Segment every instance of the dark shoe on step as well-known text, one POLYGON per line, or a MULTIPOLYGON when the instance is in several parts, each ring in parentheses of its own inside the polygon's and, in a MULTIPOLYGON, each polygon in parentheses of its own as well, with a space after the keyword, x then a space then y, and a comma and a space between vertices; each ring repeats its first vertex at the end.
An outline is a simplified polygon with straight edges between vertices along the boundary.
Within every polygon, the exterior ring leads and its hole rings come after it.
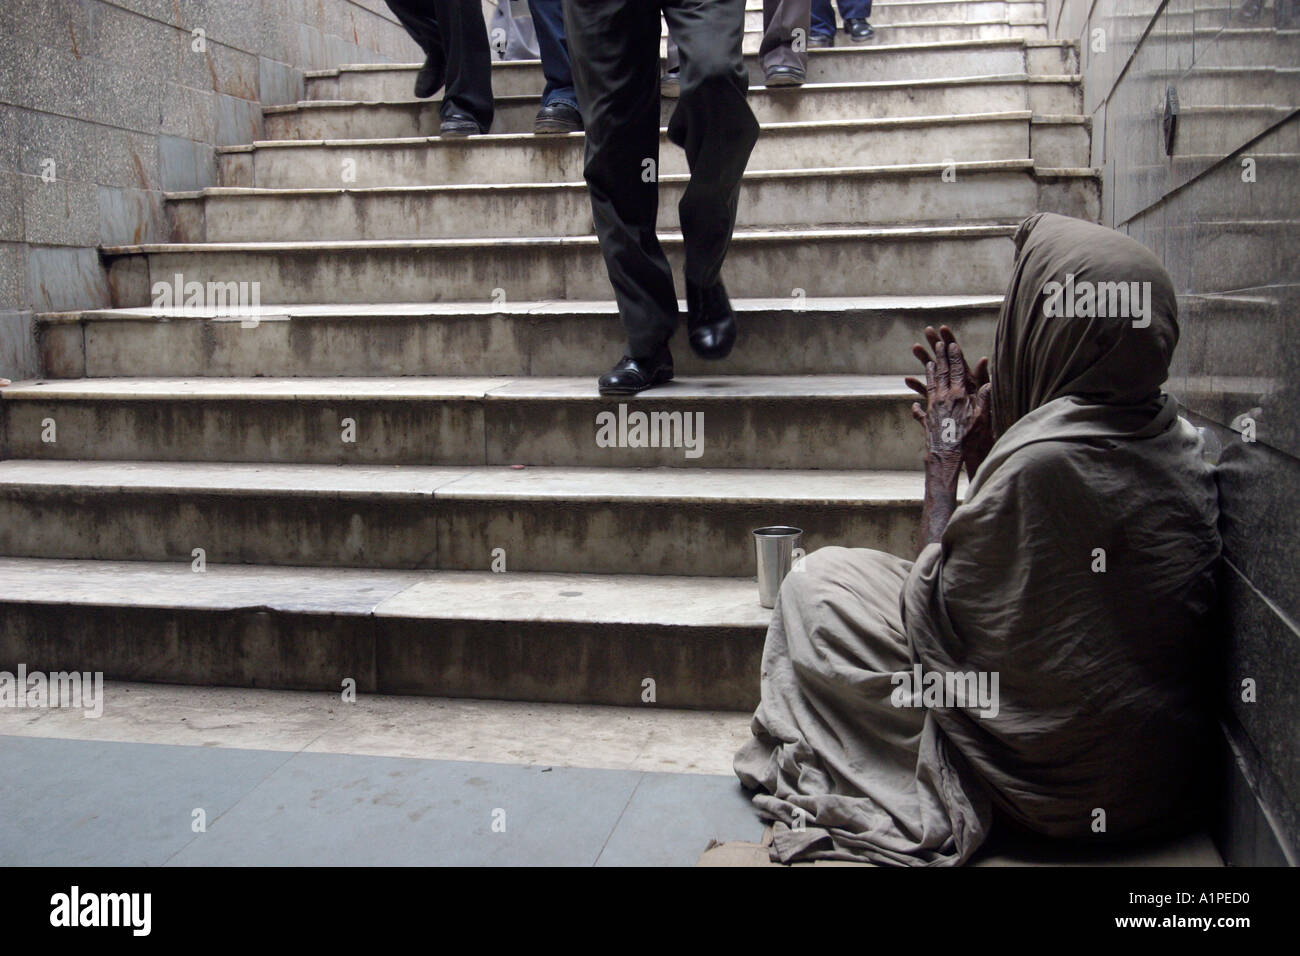
POLYGON ((737 338, 737 328, 734 313, 723 283, 720 281, 702 291, 687 282, 687 311, 688 339, 693 351, 702 358, 709 360, 723 360, 732 350, 737 338))
POLYGON ((662 97, 669 98, 678 98, 680 95, 680 74, 679 70, 673 70, 664 73, 660 79, 660 92, 662 97))
POLYGON ((444 84, 445 76, 445 70, 442 63, 429 55, 418 73, 415 81, 414 92, 415 97, 423 99, 432 97, 444 84))
POLYGON ((674 373, 671 353, 665 344, 653 357, 639 359, 625 355, 611 371, 601 376, 598 381, 599 393, 603 395, 632 395, 652 387, 670 382, 674 373))
POLYGON ((874 38, 875 30, 865 18, 846 19, 844 28, 852 43, 859 43, 866 42, 874 38))
POLYGON ((805 82, 806 76, 805 71, 791 66, 776 66, 765 70, 765 84, 768 88, 801 86, 805 82))
POLYGON ((568 103, 560 102, 542 107, 536 115, 533 132, 537 134, 553 134, 577 132, 583 129, 582 117, 576 107, 568 103))
POLYGON ((485 132, 480 126, 477 121, 467 114, 453 112, 442 116, 440 129, 443 138, 456 138, 474 135, 479 135, 485 132))
POLYGON ((830 48, 834 46, 834 36, 825 34, 810 34, 807 43, 808 49, 823 48, 830 48))

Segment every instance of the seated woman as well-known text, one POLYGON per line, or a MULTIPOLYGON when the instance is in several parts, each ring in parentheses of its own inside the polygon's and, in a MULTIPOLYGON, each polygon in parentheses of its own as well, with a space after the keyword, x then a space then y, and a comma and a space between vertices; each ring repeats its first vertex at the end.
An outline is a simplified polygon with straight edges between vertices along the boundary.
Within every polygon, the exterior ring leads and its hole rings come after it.
POLYGON ((1049 837, 1096 840, 1158 835, 1187 825, 1200 806, 1199 779, 1209 725, 1201 691, 1214 569, 1219 553, 1216 486, 1195 429, 1177 415, 1175 400, 1160 392, 1178 336, 1175 292, 1161 263, 1142 245, 1109 229, 1044 213, 1024 221, 1016 236, 1017 260, 998 324, 990 379, 986 362, 971 370, 948 329, 926 331, 933 353, 918 345, 927 381, 908 381, 926 400, 912 408, 927 436, 922 546, 915 563, 878 551, 832 547, 814 552, 784 580, 763 653, 760 704, 734 767, 762 817, 774 822, 771 855, 781 861, 827 858, 900 865, 962 864, 987 839, 993 819, 1049 837), (971 477, 963 504, 955 505, 962 465, 971 477), (1115 309, 1117 285, 1128 283, 1130 309, 1115 309))

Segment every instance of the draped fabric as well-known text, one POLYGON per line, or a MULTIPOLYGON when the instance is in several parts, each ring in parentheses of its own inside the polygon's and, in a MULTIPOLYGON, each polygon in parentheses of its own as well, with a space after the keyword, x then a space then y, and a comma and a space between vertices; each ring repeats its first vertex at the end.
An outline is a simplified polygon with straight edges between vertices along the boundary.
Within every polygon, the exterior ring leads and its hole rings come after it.
POLYGON ((992 365, 995 442, 939 542, 926 547, 914 562, 867 549, 826 548, 813 553, 784 581, 767 638, 753 736, 735 757, 735 769, 761 816, 774 823, 772 856, 782 861, 827 858, 900 865, 949 865, 964 862, 981 845, 998 815, 1045 836, 1097 840, 1157 835, 1183 826, 1195 812, 1209 726, 1201 683, 1218 553, 1217 499, 1212 470, 1200 455, 1200 437, 1160 391, 1178 335, 1175 292, 1160 263, 1143 246, 1109 229, 1044 213, 1021 224, 1014 273, 1000 316, 992 365), (1119 282, 1133 294, 1126 309, 1114 310, 1119 282), (930 699, 922 686, 947 689, 930 699))

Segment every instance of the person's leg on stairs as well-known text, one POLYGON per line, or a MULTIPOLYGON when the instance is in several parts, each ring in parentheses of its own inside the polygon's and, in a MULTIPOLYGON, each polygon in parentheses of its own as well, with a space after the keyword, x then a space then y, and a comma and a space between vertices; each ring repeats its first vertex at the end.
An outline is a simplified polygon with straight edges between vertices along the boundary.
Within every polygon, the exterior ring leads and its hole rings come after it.
POLYGON ((540 109, 535 120, 534 133, 567 133, 582 129, 568 48, 564 32, 562 0, 529 0, 545 82, 540 109))
POLYGON ((484 17, 478 0, 433 0, 435 18, 443 37, 446 56, 446 86, 440 111, 443 136, 458 136, 489 132, 495 111, 491 83, 491 55, 484 17))
POLYGON ((425 53, 425 61, 415 80, 414 95, 418 98, 430 98, 443 86, 446 70, 446 60, 441 33, 435 18, 432 0, 385 0, 388 6, 411 37, 425 53))
POLYGON ((742 55, 744 0, 667 0, 664 13, 678 42, 681 65, 681 95, 668 124, 668 138, 685 150, 691 177, 678 207, 685 248, 685 273, 690 341, 697 354, 714 360, 728 355, 736 338, 734 316, 720 275, 735 225, 742 177, 760 128, 746 100, 747 76, 742 55))
POLYGON ((807 52, 811 22, 811 0, 764 0, 763 13, 764 34, 760 43, 759 58, 767 86, 772 87, 801 85, 806 80, 807 52))
POLYGON ((660 12, 656 0, 564 0, 565 25, 579 105, 586 130, 585 176, 592 205, 594 225, 628 339, 626 359, 599 380, 602 393, 629 394, 672 379, 672 364, 667 344, 678 322, 678 308, 671 269, 657 237, 659 142, 659 66, 660 12))

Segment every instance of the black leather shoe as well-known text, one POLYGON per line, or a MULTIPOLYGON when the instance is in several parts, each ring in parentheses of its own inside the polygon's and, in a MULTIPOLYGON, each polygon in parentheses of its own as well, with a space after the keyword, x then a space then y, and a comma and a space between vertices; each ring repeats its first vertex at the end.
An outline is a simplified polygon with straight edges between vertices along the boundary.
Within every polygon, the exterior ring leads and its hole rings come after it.
POLYGON ((792 66, 776 66, 765 70, 765 84, 768 88, 799 86, 805 82, 806 76, 804 71, 792 66))
POLYGON ((829 35, 817 33, 815 34, 810 34, 807 43, 807 48, 829 48, 834 46, 834 39, 833 35, 829 35))
POLYGON ((625 355, 610 372, 603 374, 598 380, 599 393, 603 395, 629 395, 672 381, 674 372, 671 353, 665 344, 653 357, 638 359, 625 355))
POLYGON ((480 126, 477 121, 467 114, 453 112, 442 116, 440 128, 442 137, 455 138, 481 134, 485 132, 480 126))
POLYGON ((737 328, 734 314, 724 285, 720 281, 702 291, 687 282, 688 338, 693 351, 702 358, 710 360, 724 359, 731 351, 737 339, 737 328))
POLYGON ((671 98, 678 98, 680 95, 680 70, 672 70, 664 73, 660 79, 660 92, 662 97, 671 98))
POLYGON ((430 55, 418 73, 415 81, 414 92, 415 97, 423 99, 432 97, 444 84, 445 76, 445 70, 441 61, 437 61, 430 55))
POLYGON ((583 129, 582 117, 577 109, 568 103, 561 102, 542 107, 536 115, 533 132, 537 134, 569 133, 579 131, 583 129))
POLYGON ((875 35, 874 29, 865 18, 845 19, 844 26, 845 30, 852 42, 859 43, 871 40, 875 35))

